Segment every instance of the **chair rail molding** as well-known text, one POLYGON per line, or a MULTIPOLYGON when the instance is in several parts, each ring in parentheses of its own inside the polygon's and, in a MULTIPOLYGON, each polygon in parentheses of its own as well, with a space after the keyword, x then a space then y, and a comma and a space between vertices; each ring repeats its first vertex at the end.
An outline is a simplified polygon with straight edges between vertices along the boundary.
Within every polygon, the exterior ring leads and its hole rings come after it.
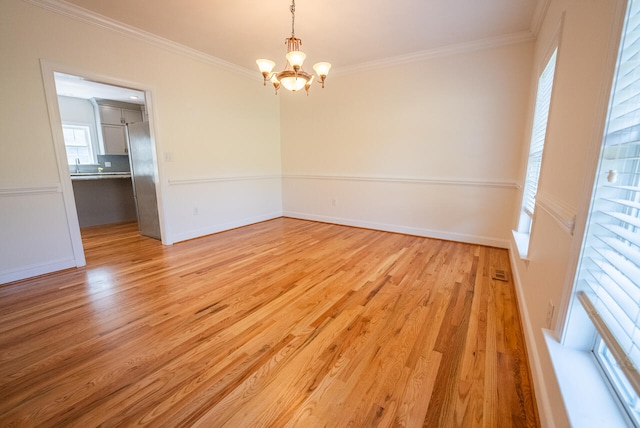
POLYGON ((58 183, 54 184, 49 184, 33 186, 0 187, 0 197, 5 196, 23 196, 41 194, 62 193, 61 185, 58 183))
POLYGON ((569 236, 573 236, 575 227, 576 217, 576 208, 549 194, 544 192, 539 192, 536 196, 536 205, 552 217, 557 223, 569 236))
POLYGON ((262 175, 255 175, 223 176, 216 176, 197 178, 191 178, 169 179, 168 183, 173 186, 178 185, 185 185, 209 183, 223 182, 246 181, 276 180, 281 178, 280 174, 264 174, 262 175))
POLYGON ((282 179, 309 180, 323 180, 346 181, 366 181, 371 182, 394 183, 423 184, 464 186, 483 187, 492 187, 512 189, 517 189, 516 183, 512 181, 460 179, 456 178, 430 177, 403 177, 381 176, 363 176, 341 175, 315 174, 283 174, 282 179))

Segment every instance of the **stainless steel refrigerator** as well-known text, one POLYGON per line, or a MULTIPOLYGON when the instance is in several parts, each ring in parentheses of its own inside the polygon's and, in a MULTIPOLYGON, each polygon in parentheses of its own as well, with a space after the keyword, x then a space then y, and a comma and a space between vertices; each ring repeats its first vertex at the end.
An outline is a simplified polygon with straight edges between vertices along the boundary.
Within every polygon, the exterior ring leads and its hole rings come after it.
POLYGON ((136 206, 139 230, 142 235, 157 239, 161 239, 155 181, 155 163, 153 152, 152 142, 150 137, 149 122, 139 122, 127 124, 129 152, 129 157, 134 195, 136 206))

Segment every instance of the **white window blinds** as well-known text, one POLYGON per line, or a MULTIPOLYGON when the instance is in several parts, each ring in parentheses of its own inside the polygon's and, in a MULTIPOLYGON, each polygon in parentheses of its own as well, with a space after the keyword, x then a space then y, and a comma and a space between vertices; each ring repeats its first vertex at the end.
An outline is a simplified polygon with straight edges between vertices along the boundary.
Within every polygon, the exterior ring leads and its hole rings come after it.
POLYGON ((621 47, 601 156, 577 279, 577 288, 594 308, 609 332, 601 336, 607 341, 606 335, 611 334, 617 342, 618 348, 624 355, 616 356, 630 382, 638 386, 637 370, 626 370, 629 362, 636 368, 640 366, 640 10, 638 1, 632 1, 621 43, 621 47))
POLYGON ((537 92, 529 154, 523 194, 523 210, 532 218, 535 208, 535 198, 537 191, 541 165, 549 112, 555 70, 557 49, 553 53, 539 78, 537 92))

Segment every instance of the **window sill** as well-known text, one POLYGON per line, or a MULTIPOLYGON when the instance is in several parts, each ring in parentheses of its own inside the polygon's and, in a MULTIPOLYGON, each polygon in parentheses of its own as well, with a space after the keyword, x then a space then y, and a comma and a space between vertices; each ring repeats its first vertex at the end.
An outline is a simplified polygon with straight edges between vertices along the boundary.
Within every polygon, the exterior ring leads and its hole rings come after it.
POLYGON ((578 350, 563 346, 553 337, 550 331, 543 330, 547 346, 571 425, 577 427, 603 427, 614 428, 631 426, 621 406, 604 377, 592 353, 578 350))
POLYGON ((528 255, 529 241, 530 235, 527 233, 518 232, 514 230, 512 232, 514 241, 516 245, 518 252, 519 258, 524 261, 528 261, 528 255))

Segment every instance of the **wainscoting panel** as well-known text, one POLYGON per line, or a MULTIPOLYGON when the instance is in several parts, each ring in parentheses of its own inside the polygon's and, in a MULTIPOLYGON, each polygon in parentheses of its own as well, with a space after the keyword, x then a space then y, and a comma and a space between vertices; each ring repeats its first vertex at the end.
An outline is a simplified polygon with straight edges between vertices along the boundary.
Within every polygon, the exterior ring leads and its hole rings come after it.
POLYGON ((169 238, 171 242, 178 242, 282 216, 282 191, 280 175, 257 175, 255 176, 214 176, 210 177, 170 179, 168 189, 169 194, 167 200, 171 201, 168 210, 169 238))
POLYGON ((283 210, 285 216, 402 233, 507 248, 514 200, 517 188, 514 182, 482 181, 430 178, 370 177, 313 175, 284 175, 283 180, 283 210))
POLYGON ((0 283, 6 283, 75 266, 75 261, 69 236, 68 227, 60 185, 53 184, 40 186, 0 188, 0 211, 1 215, 0 228, 0 248, 0 283), (10 245, 6 243, 19 243, 16 245, 10 245))

